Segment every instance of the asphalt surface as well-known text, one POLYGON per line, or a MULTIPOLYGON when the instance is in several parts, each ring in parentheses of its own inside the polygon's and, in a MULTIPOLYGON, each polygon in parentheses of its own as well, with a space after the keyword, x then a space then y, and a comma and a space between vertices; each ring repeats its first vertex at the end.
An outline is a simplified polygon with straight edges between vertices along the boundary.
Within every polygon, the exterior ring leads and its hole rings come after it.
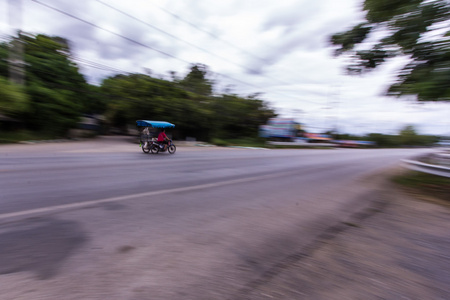
POLYGON ((275 265, 271 272, 266 272, 259 280, 248 285, 232 297, 236 299, 312 299, 323 300, 360 299, 370 300, 383 299, 389 300, 404 299, 418 300, 425 299, 449 299, 450 291, 450 232, 448 228, 450 224, 450 202, 426 197, 386 183, 383 193, 379 193, 378 197, 372 206, 356 214, 347 221, 333 226, 333 234, 319 236, 313 244, 282 264, 275 265))
POLYGON ((0 146, 0 270, 1 294, 8 299, 218 299, 239 298, 239 292, 258 280, 282 261, 314 242, 320 234, 359 210, 366 208, 380 191, 380 183, 386 170, 398 165, 399 160, 428 151, 423 149, 373 150, 369 149, 309 150, 264 150, 186 147, 179 147, 175 155, 164 153, 156 155, 144 154, 137 145, 118 138, 103 138, 96 141, 71 143, 0 146))

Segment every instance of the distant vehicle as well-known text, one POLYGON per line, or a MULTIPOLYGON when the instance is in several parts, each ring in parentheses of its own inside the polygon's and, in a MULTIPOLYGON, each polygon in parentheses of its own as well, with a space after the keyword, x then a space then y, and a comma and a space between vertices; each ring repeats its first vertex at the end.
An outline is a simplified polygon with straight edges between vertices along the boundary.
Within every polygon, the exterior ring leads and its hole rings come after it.
POLYGON ((308 141, 308 142, 313 143, 328 143, 332 141, 332 140, 331 136, 327 134, 313 133, 306 133, 304 134, 308 141))
POLYGON ((438 146, 445 147, 450 147, 450 140, 441 140, 435 144, 438 146))
POLYGON ((290 118, 272 118, 268 120, 267 125, 261 125, 259 129, 259 136, 262 137, 282 141, 291 141, 298 137, 302 136, 301 124, 297 122, 290 118))
POLYGON ((351 140, 336 140, 333 142, 341 147, 350 148, 371 147, 376 146, 376 143, 371 141, 367 141, 351 140))
MULTIPOLYGON (((140 145, 144 153, 148 153, 157 154, 160 152, 165 152, 164 148, 162 143, 157 142, 157 138, 152 136, 150 129, 154 128, 159 129, 173 128, 176 126, 173 124, 168 122, 162 121, 137 120, 136 123, 137 126, 140 130, 140 145)), ((176 150, 176 146, 174 145, 172 140, 170 140, 167 147, 167 153, 174 154, 176 150)))

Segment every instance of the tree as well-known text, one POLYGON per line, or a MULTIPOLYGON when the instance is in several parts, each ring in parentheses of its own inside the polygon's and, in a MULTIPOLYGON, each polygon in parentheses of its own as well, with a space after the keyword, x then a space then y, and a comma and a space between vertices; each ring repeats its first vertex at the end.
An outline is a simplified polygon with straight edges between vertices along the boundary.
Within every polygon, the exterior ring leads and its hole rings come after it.
MULTIPOLYGON (((141 74, 131 74, 129 75, 119 75, 105 79, 101 87, 101 92, 108 96, 106 117, 114 127, 125 129, 127 125, 134 124, 135 120, 142 119, 163 120, 175 123, 176 127, 173 134, 179 138, 194 137, 200 140, 210 140, 215 137, 225 138, 248 137, 257 137, 258 127, 276 114, 264 101, 257 99, 260 94, 254 94, 244 98, 236 95, 208 96, 200 89, 200 94, 180 87, 180 83, 168 81, 141 74)), ((193 80, 202 85, 209 86, 206 77, 206 73, 202 73, 206 67, 201 72, 194 66, 192 72, 186 76, 184 83, 193 80), (204 75, 197 77, 197 70, 204 75)))
POLYGON ((182 89, 175 83, 141 74, 132 74, 130 75, 119 75, 105 79, 102 84, 101 91, 110 97, 107 106, 106 117, 110 121, 112 126, 125 129, 127 125, 133 124, 135 120, 142 119, 164 120, 177 124, 176 131, 179 137, 193 136, 199 138, 208 139, 209 135, 211 114, 208 105, 207 98, 198 94, 190 93, 182 89))
POLYGON ((9 47, 8 43, 4 42, 3 42, 1 43, 0 44, 0 76, 5 77, 5 78, 8 77, 8 62, 9 56, 8 58, 9 51, 9 47))
POLYGON ((188 91, 204 96, 211 96, 213 87, 212 81, 207 78, 209 71, 206 65, 200 64, 191 64, 190 71, 183 80, 180 81, 180 85, 188 91))
POLYGON ((373 142, 379 147, 398 147, 400 143, 397 135, 389 135, 378 133, 370 133, 364 138, 366 139, 373 142))
POLYGON ((412 145, 417 145, 418 143, 418 135, 416 131, 412 125, 408 125, 399 131, 399 141, 401 145, 411 146, 412 145))
POLYGON ((8 74, 8 53, 12 46, 12 41, 0 44, 0 77, 5 78, 1 83, 1 102, 8 105, 0 109, 7 115, 12 115, 29 129, 36 131, 44 131, 53 135, 63 135, 71 128, 75 126, 82 113, 98 111, 103 108, 98 103, 98 98, 91 96, 95 89, 91 88, 79 71, 77 65, 71 61, 71 55, 69 43, 66 39, 58 37, 52 37, 40 34, 36 35, 22 33, 14 40, 22 43, 24 50, 25 74, 25 85, 20 87, 6 82, 8 74))
POLYGON ((58 135, 64 135, 69 129, 74 127, 80 118, 81 114, 86 111, 89 98, 86 96, 88 91, 88 85, 84 77, 80 74, 77 65, 70 60, 70 48, 67 40, 59 37, 52 37, 40 34, 38 35, 22 34, 20 38, 24 44, 25 59, 26 65, 26 84, 27 92, 30 98, 30 110, 26 120, 27 127, 33 129, 47 132, 58 135))
POLYGON ((22 87, 9 82, 5 78, 0 77, 0 114, 12 117, 19 117, 23 115, 29 108, 29 100, 22 87))
POLYGON ((388 88, 387 94, 392 96, 415 95, 419 101, 446 101, 450 100, 450 44, 450 33, 447 22, 450 17, 450 2, 445 0, 364 0, 363 9, 366 13, 366 22, 354 26, 351 30, 333 35, 330 40, 332 44, 340 47, 334 52, 337 56, 347 52, 351 55, 353 64, 348 67, 349 74, 358 74, 376 68, 390 58, 401 55, 409 57, 410 61, 397 76, 397 81, 388 88), (355 46, 363 44, 375 32, 379 34, 384 32, 384 36, 380 39, 369 49, 363 49, 355 50, 355 46))
MULTIPOLYGON (((59 37, 52 37, 40 34, 36 35, 21 33, 17 39, 23 44, 24 50, 25 72, 26 81, 24 87, 18 87, 2 81, 2 103, 8 103, 7 115, 13 114, 26 125, 27 129, 43 131, 56 135, 64 135, 67 130, 75 126, 82 113, 98 113, 104 109, 103 98, 97 96, 98 92, 96 88, 89 85, 80 73, 76 64, 71 61, 71 55, 69 43, 66 39, 59 37)), ((0 44, 0 77, 8 77, 8 52, 11 47, 11 42, 0 44)))
POLYGON ((30 129, 47 132, 56 135, 64 135, 69 128, 74 128, 79 118, 79 106, 75 102, 71 100, 71 91, 66 92, 59 90, 55 90, 33 83, 27 87, 27 91, 30 98, 34 100, 30 102, 30 108, 27 115, 26 123, 30 129))
POLYGON ((220 97, 215 97, 211 107, 214 114, 214 133, 215 137, 226 139, 246 137, 256 137, 258 134, 259 126, 265 124, 269 118, 276 116, 275 112, 263 101, 255 98, 257 95, 250 95, 249 98, 244 98, 233 95, 225 94, 220 97))
POLYGON ((435 136, 424 135, 420 135, 416 132, 415 128, 411 125, 406 125, 399 133, 399 141, 400 145, 409 146, 428 146, 432 145, 438 141, 438 138, 435 136))

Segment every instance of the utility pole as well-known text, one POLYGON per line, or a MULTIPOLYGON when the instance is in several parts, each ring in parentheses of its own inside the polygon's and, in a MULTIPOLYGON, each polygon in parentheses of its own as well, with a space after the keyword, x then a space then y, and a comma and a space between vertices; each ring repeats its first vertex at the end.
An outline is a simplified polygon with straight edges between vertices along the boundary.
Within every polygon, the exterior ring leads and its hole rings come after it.
POLYGON ((325 122, 324 127, 329 129, 334 135, 338 135, 339 131, 338 126, 339 118, 340 90, 339 92, 340 84, 331 84, 329 88, 327 104, 325 108, 327 111, 324 118, 325 122))
POLYGON ((22 85, 25 83, 24 76, 23 43, 21 40, 21 31, 22 5, 21 0, 9 0, 9 22, 12 29, 17 32, 17 37, 13 37, 11 42, 11 46, 9 50, 9 77, 11 82, 22 85))
POLYGON ((341 85, 337 84, 335 93, 333 93, 334 97, 334 101, 333 104, 335 105, 334 112, 334 123, 333 128, 334 126, 334 132, 337 138, 339 138, 339 118, 340 100, 340 86, 341 85))

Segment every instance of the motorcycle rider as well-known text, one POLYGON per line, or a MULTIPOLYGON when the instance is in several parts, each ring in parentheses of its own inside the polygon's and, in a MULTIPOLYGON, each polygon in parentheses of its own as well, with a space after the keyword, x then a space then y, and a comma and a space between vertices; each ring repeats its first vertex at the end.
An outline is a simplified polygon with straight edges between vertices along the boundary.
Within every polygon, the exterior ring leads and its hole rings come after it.
POLYGON ((170 140, 165 133, 165 129, 164 129, 159 133, 158 137, 157 142, 164 145, 164 151, 167 150, 168 142, 170 140))
POLYGON ((147 127, 145 127, 142 131, 143 138, 145 139, 144 149, 145 147, 147 150, 148 146, 149 134, 150 134, 149 132, 149 128, 147 127))

